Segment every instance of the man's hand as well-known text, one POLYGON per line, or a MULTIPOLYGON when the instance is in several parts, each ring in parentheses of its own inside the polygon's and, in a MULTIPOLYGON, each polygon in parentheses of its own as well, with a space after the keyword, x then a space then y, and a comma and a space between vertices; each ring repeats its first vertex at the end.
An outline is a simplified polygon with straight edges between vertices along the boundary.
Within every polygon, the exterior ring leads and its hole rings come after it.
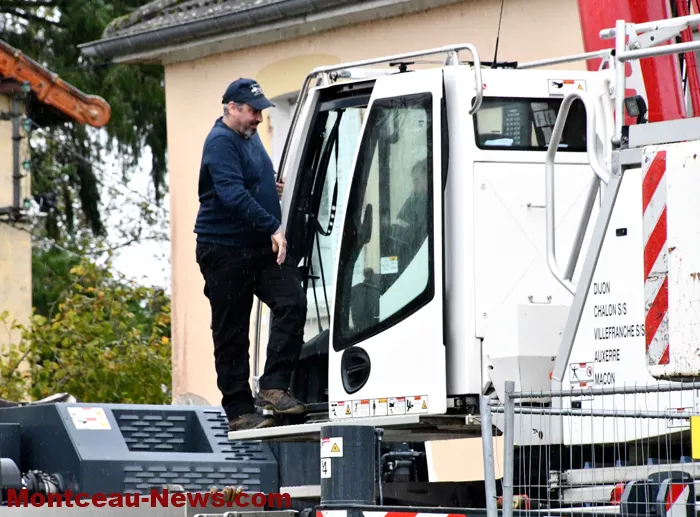
POLYGON ((279 198, 281 200, 283 193, 284 184, 284 180, 283 178, 281 182, 276 182, 276 186, 279 198))
POLYGON ((277 253, 277 262, 279 266, 285 261, 286 255, 286 248, 287 244, 286 239, 282 231, 278 229, 271 237, 272 243, 272 250, 277 253))

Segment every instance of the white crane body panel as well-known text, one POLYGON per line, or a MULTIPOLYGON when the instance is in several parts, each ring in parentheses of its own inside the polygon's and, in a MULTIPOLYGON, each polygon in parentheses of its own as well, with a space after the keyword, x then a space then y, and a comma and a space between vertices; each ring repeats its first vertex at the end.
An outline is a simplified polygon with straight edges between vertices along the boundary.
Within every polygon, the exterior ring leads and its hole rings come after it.
MULTIPOLYGON (((543 162, 547 146, 546 133, 553 126, 562 96, 550 96, 550 83, 567 80, 586 88, 601 88, 604 75, 596 72, 553 72, 538 70, 483 70, 484 99, 474 121, 468 112, 474 97, 474 72, 468 67, 448 67, 378 78, 374 86, 373 99, 403 99, 407 92, 432 92, 433 171, 440 170, 441 159, 449 158, 444 185, 434 183, 433 193, 445 190, 444 224, 439 211, 441 196, 433 195, 433 221, 444 225, 445 301, 434 294, 428 304, 380 333, 355 343, 368 353, 373 369, 363 387, 350 395, 343 388, 342 375, 329 375, 330 416, 332 420, 413 413, 444 414, 446 396, 479 394, 491 382, 502 391, 502 380, 515 375, 521 390, 546 389, 572 296, 553 278, 547 266, 545 238, 545 182, 543 162), (534 129, 542 132, 539 142, 510 143, 507 132, 532 134, 534 129), (444 80, 446 125, 440 133, 439 103, 444 80), (440 154, 441 138, 449 138, 449 155, 440 154), (532 128, 521 128, 525 117, 533 119, 532 128)), ((560 254, 568 254, 582 211, 582 204, 592 175, 582 137, 576 142, 574 151, 557 154, 557 248, 560 254)), ((379 319, 384 321, 383 306, 390 312, 419 296, 429 277, 435 282, 434 293, 442 281, 439 267, 429 272, 427 235, 420 236, 425 243, 403 274, 379 299, 379 319)), ((399 187, 396 196, 400 202, 402 182, 409 183, 409 168, 425 154, 410 129, 415 122, 407 117, 398 125, 397 160, 386 173, 399 187)), ((373 263, 365 259, 364 268, 373 267, 373 275, 392 274, 393 257, 376 257, 373 263)), ((343 351, 330 348, 329 372, 340 372, 343 351)), ((434 229, 433 264, 440 264, 442 232, 434 229)), ((585 115, 579 111, 570 117, 579 133, 585 136, 585 115)), ((381 126, 364 126, 363 137, 382 132, 381 126)), ((363 163, 358 158, 354 171, 357 175, 363 163)), ((371 103, 365 121, 373 121, 371 103)), ((442 181, 434 172, 431 180, 442 181)))

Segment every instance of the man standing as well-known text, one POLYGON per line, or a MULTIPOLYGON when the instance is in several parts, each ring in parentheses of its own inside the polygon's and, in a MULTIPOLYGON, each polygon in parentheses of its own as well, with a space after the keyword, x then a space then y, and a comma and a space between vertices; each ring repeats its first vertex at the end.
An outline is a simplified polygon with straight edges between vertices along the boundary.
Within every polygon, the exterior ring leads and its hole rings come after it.
POLYGON ((216 120, 205 141, 200 169, 198 190, 200 206, 194 230, 197 235, 196 259, 205 281, 204 293, 210 302, 217 385, 222 394, 222 405, 227 415, 230 431, 274 426, 274 419, 263 417, 262 408, 284 414, 302 414, 306 407, 288 394, 291 375, 297 364, 302 344, 307 305, 299 269, 290 257, 286 257, 286 239, 280 227, 281 217, 280 200, 282 185, 276 184, 274 167, 257 133, 264 109, 273 106, 255 81, 241 78, 230 84, 223 96, 224 114, 216 120), (254 293, 270 308, 273 316, 264 373, 259 380, 260 391, 253 402, 249 382, 249 323, 254 293))

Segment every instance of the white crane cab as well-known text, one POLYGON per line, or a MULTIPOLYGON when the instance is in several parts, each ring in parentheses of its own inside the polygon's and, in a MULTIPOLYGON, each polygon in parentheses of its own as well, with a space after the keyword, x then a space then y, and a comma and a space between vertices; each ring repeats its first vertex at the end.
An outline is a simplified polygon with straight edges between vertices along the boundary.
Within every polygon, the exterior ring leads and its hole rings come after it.
MULTIPOLYGON (((544 71, 482 70, 484 92, 479 98, 472 67, 455 66, 382 77, 375 82, 349 185, 336 266, 329 353, 329 410, 331 419, 410 414, 444 414, 448 407, 448 398, 478 395, 493 381, 499 390, 506 379, 517 379, 520 389, 547 389, 572 295, 553 277, 547 266, 544 159, 561 100, 559 84, 573 84, 575 88, 603 86, 599 75, 582 73, 560 77, 544 71)), ((586 150, 586 114, 581 101, 571 109, 557 162, 558 251, 565 254, 572 248, 592 174, 586 150)))
POLYGON ((571 104, 558 149, 554 187, 557 204, 552 227, 556 236, 555 254, 562 257, 583 243, 575 237, 581 221, 595 218, 594 197, 587 195, 594 176, 587 142, 594 138, 599 151, 610 138, 604 118, 594 114, 609 109, 599 100, 611 77, 607 72, 520 70, 506 64, 484 69, 470 44, 402 56, 389 70, 369 71, 358 66, 395 61, 391 57, 314 71, 303 87, 281 165, 286 187, 282 202, 289 252, 305 273, 309 304, 306 343, 295 382, 295 395, 317 406, 331 421, 379 418, 388 425, 411 415, 441 415, 464 408, 476 410, 476 398, 492 386, 500 393, 505 379, 516 381, 517 390, 546 389, 573 296, 548 266, 545 157, 562 99, 572 90, 586 96, 588 112, 580 98, 571 104), (445 66, 411 70, 413 56, 446 53, 445 66), (471 51, 472 61, 459 63, 457 52, 471 51), (306 92, 312 77, 320 81, 306 92))

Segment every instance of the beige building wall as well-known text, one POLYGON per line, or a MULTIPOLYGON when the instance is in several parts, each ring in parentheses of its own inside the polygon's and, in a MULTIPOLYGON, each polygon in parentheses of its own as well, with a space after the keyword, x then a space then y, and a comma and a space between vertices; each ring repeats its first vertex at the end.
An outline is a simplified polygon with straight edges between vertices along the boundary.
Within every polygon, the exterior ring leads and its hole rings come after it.
MULTIPOLYGON (((0 313, 7 311, 9 323, 15 320, 18 324, 29 325, 32 311, 31 236, 26 226, 16 222, 15 227, 0 221, 0 313)), ((10 207, 13 202, 13 146, 11 121, 0 121, 0 207, 10 207)), ((0 342, 1 352, 5 353, 20 337, 17 331, 11 331, 0 323, 0 342)), ((30 191, 30 177, 27 173, 21 180, 21 190, 22 200, 30 191)), ((9 112, 11 108, 11 98, 0 94, 0 112, 9 112)), ((20 142, 20 163, 27 155, 26 139, 20 142)), ((20 167, 20 173, 24 174, 24 169, 20 167)))
MULTIPOLYGON (((306 37, 166 66, 166 104, 170 176, 173 301, 173 388, 175 397, 184 392, 193 392, 216 404, 221 403, 214 372, 209 305, 203 294, 203 281, 195 260, 195 236, 193 226, 198 208, 197 185, 202 144, 214 121, 221 113, 220 96, 230 81, 243 76, 256 78, 269 98, 298 90, 306 74, 314 67, 459 43, 475 43, 482 60, 489 61, 493 58, 501 3, 493 0, 470 0, 462 3, 425 12, 338 29, 306 37)), ((498 59, 525 61, 583 52, 576 0, 507 0, 503 14, 498 59)), ((263 141, 269 146, 271 129, 267 121, 259 128, 263 141)), ((563 67, 584 69, 584 63, 574 63, 563 67)), ((251 343, 255 333, 251 325, 251 343)), ((259 361, 262 369, 264 353, 259 361)))

